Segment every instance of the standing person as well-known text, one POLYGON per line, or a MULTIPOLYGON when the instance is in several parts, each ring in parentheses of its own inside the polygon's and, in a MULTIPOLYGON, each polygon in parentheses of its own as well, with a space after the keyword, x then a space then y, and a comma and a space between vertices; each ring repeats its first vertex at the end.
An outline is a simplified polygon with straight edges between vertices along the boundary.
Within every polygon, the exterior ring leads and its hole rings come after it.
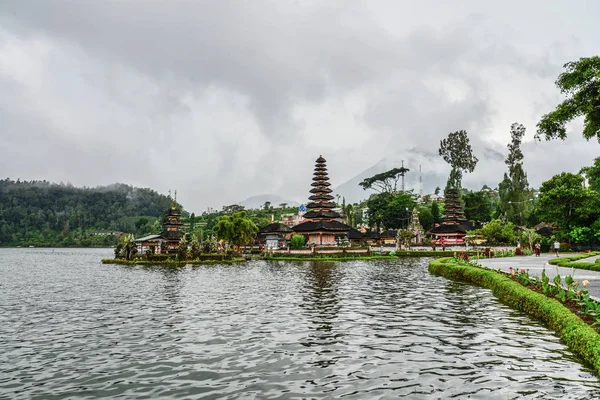
POLYGON ((555 240, 554 245, 554 249, 557 257, 559 257, 560 242, 557 240, 555 240))
POLYGON ((446 247, 446 244, 444 238, 441 238, 440 240, 440 244, 442 247, 442 251, 445 251, 446 247))
POLYGON ((541 245, 539 241, 535 244, 534 249, 535 247, 535 253, 536 257, 539 257, 540 255, 541 249, 541 245))

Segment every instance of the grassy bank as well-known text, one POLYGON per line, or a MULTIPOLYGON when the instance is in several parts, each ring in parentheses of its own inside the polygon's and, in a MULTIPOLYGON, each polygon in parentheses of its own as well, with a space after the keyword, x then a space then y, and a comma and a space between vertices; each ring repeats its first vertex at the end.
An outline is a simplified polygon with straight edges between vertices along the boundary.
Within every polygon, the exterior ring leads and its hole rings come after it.
POLYGON ((177 267, 183 267, 187 265, 201 265, 224 264, 230 264, 247 261, 242 258, 233 258, 225 260, 191 260, 181 261, 169 259, 165 260, 134 260, 114 259, 101 259, 103 264, 135 265, 155 265, 177 267))
POLYGON ((430 273, 451 279, 472 284, 490 289, 502 302, 516 309, 527 312, 534 317, 543 321, 552 329, 556 331, 562 340, 572 351, 580 356, 591 365, 596 374, 600 376, 600 334, 558 301, 529 289, 514 281, 504 274, 491 270, 469 265, 462 265, 451 259, 432 260, 429 266, 430 273))
POLYGON ((352 256, 348 255, 344 256, 327 255, 305 256, 291 254, 289 255, 279 255, 267 257, 266 260, 275 261, 328 261, 333 262, 344 261, 367 260, 394 260, 398 258, 397 256, 380 255, 362 256, 352 256))

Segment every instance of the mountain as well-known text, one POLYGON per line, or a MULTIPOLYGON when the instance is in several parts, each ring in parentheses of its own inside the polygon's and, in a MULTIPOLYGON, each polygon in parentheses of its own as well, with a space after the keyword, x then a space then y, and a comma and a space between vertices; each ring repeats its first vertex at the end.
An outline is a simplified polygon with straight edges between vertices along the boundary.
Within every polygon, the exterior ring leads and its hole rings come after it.
MULTIPOLYGON (((334 194, 345 197, 347 203, 355 203, 368 198, 372 194, 377 192, 370 190, 365 191, 358 185, 366 178, 401 166, 404 160, 404 166, 410 170, 405 176, 405 190, 413 190, 418 195, 420 190, 419 175, 423 180, 423 194, 432 194, 437 186, 444 190, 451 167, 436 153, 429 153, 414 149, 410 149, 405 152, 386 157, 354 177, 333 189, 334 194), (421 173, 418 172, 421 166, 421 173)), ((490 187, 496 187, 500 181, 505 170, 503 155, 493 148, 484 147, 479 155, 479 161, 473 174, 463 174, 463 187, 473 190, 479 190, 484 184, 490 187)), ((398 190, 402 181, 398 180, 398 190)))
MULTIPOLYGON (((423 188, 424 194, 432 193, 437 186, 443 188, 446 182, 447 176, 446 166, 437 154, 430 154, 410 149, 407 153, 382 159, 378 162, 342 184, 334 188, 334 193, 344 197, 348 203, 355 203, 368 198, 372 194, 377 192, 370 190, 364 190, 359 185, 364 179, 391 169, 402 166, 402 160, 404 160, 404 167, 410 170, 405 176, 405 187, 407 191, 413 189, 415 193, 419 194, 419 166, 421 166, 421 174, 423 182, 423 188)), ((398 189, 400 189, 401 179, 398 182, 398 189)))
POLYGON ((243 206, 247 209, 252 209, 261 208, 267 201, 271 203, 271 205, 276 207, 280 204, 285 203, 289 206, 298 206, 301 204, 296 201, 291 200, 287 200, 278 195, 267 194, 261 195, 252 196, 243 201, 236 203, 243 206))

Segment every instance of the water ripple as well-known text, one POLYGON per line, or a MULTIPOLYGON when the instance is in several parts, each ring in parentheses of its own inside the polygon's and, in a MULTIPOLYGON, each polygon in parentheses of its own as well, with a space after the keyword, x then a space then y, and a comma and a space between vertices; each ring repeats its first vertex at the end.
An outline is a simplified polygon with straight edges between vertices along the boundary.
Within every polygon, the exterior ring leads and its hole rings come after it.
POLYGON ((245 265, 193 267, 178 270, 102 265, 97 261, 111 250, 88 250, 0 249, 0 398, 20 399, 107 398, 265 398, 430 399, 445 398, 502 399, 573 399, 600 398, 600 382, 545 326, 499 303, 490 292, 428 275, 427 260, 410 260, 338 263, 280 262, 252 262, 245 265))

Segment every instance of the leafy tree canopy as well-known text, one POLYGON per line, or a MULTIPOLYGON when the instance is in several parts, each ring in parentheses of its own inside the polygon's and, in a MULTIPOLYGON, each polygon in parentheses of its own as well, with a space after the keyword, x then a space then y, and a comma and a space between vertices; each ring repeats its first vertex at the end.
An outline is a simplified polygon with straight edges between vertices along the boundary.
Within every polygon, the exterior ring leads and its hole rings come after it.
POLYGON ((226 241, 235 246, 241 246, 252 242, 255 240, 258 229, 256 225, 247 217, 245 210, 234 214, 221 216, 213 229, 213 231, 218 238, 226 241))
POLYGON ((537 125, 538 130, 535 138, 545 137, 547 141, 555 138, 566 139, 566 123, 578 117, 584 116, 584 123, 583 136, 588 140, 595 137, 600 141, 600 56, 581 58, 577 61, 564 64, 565 71, 560 75, 555 83, 562 93, 569 97, 558 105, 554 111, 544 115, 537 125))
POLYGON ((390 170, 373 176, 365 179, 361 182, 359 184, 364 190, 371 189, 378 191, 380 193, 393 193, 397 191, 397 183, 401 176, 403 176, 410 170, 404 167, 399 168, 394 168, 390 170))
POLYGON ((529 201, 532 195, 529 186, 526 173, 523 168, 523 154, 521 149, 521 145, 526 129, 522 124, 517 123, 513 123, 510 130, 511 136, 511 142, 507 145, 509 152, 505 162, 508 167, 508 172, 504 174, 503 180, 499 185, 499 192, 500 198, 499 211, 507 220, 522 226, 527 219, 531 211, 532 205, 529 201))
POLYGON ((450 133, 447 138, 440 141, 439 155, 452 167, 446 186, 446 190, 452 188, 460 190, 461 186, 463 172, 473 172, 478 161, 477 157, 474 156, 466 131, 463 130, 450 133))
POLYGON ((598 196, 596 192, 583 186, 584 178, 580 175, 565 172, 556 175, 542 184, 539 190, 539 197, 537 203, 537 212, 542 220, 549 222, 556 222, 562 230, 566 231, 575 226, 589 226, 593 221, 597 219, 600 211, 599 206, 598 196))

